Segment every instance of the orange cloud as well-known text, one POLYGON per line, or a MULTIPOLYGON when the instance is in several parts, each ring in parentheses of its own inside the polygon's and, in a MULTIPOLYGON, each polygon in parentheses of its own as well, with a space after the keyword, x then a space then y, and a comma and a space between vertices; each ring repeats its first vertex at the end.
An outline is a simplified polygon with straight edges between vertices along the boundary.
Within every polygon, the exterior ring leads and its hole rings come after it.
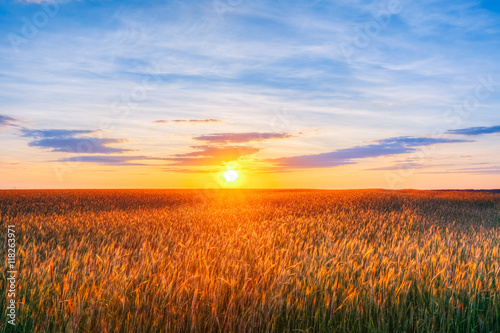
POLYGON ((217 123, 222 122, 222 120, 214 119, 203 119, 199 120, 192 119, 188 120, 157 120, 152 122, 156 124, 171 123, 177 123, 175 124, 184 123, 194 124, 205 123, 217 123))
POLYGON ((172 165, 181 166, 202 166, 215 165, 236 160, 241 157, 257 153, 261 150, 260 148, 239 146, 228 146, 224 147, 206 146, 192 146, 196 151, 183 154, 177 154, 164 159, 176 162, 172 165))

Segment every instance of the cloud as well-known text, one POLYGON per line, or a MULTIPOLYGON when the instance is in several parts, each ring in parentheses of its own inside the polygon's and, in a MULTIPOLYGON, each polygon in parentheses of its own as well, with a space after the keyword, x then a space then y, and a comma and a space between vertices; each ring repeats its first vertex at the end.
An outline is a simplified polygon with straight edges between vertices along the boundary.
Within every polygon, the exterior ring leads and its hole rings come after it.
POLYGON ((178 123, 176 124, 183 123, 195 124, 206 123, 218 123, 222 122, 222 120, 216 119, 202 119, 198 120, 194 119, 189 119, 191 120, 157 120, 152 122, 157 124, 170 123, 178 123))
POLYGON ((91 134, 97 132, 92 130, 71 130, 59 129, 39 130, 35 130, 24 128, 22 130, 23 136, 28 137, 39 138, 43 138, 66 137, 70 137, 81 134, 91 134))
POLYGON ((399 170, 409 170, 423 167, 423 164, 417 163, 399 163, 399 164, 384 167, 370 168, 365 170, 370 171, 380 171, 399 170))
POLYGON ((106 145, 126 142, 120 139, 80 138, 49 138, 47 139, 36 140, 29 143, 29 147, 50 148, 52 152, 86 153, 86 154, 109 153, 121 153, 131 151, 130 149, 114 148, 106 145))
MULTIPOLYGON (((193 151, 187 153, 175 154, 165 157, 152 157, 140 155, 134 156, 85 155, 60 159, 59 162, 84 162, 108 165, 152 165, 147 163, 134 162, 144 160, 157 160, 170 162, 166 167, 183 166, 202 166, 219 165, 225 162, 229 162, 259 152, 261 148, 250 147, 246 146, 202 146, 192 146, 193 151)), ((123 149, 120 150, 106 146, 107 144, 123 142, 122 140, 97 138, 76 138, 71 135, 77 135, 88 131, 77 131, 55 130, 35 131, 27 130, 26 132, 44 136, 44 138, 31 142, 29 146, 47 147, 52 148, 52 151, 75 152, 86 154, 110 153, 130 151, 123 149), (89 148, 77 150, 78 148, 87 147, 88 144, 89 148), (46 137, 48 135, 57 135, 54 137, 46 137)), ((183 169, 165 169, 169 171, 188 172, 188 169, 183 169)), ((193 169, 192 172, 198 172, 193 169)))
POLYGON ((356 146, 331 152, 311 155, 307 155, 270 159, 266 160, 280 167, 296 169, 315 168, 323 168, 354 164, 356 159, 395 155, 399 154, 410 153, 416 151, 415 147, 426 146, 442 143, 452 143, 471 142, 464 140, 456 140, 441 138, 427 138, 423 137, 419 138, 407 137, 395 137, 377 141, 375 143, 362 146, 356 146))
POLYGON ((200 166, 215 165, 236 160, 241 157, 257 153, 261 150, 260 148, 240 146, 228 146, 224 147, 206 146, 192 146, 196 150, 192 152, 183 154, 178 154, 165 158, 165 160, 173 161, 175 166, 200 166))
POLYGON ((249 133, 217 133, 194 137, 195 140, 202 141, 207 141, 211 143, 241 143, 253 141, 260 141, 272 139, 281 139, 294 137, 292 135, 285 133, 265 133, 251 132, 249 133))
POLYGON ((57 160, 59 162, 84 162, 101 164, 106 165, 121 165, 132 166, 149 165, 144 163, 131 163, 131 161, 150 160, 161 160, 161 158, 156 158, 144 156, 120 156, 98 155, 83 155, 85 156, 80 156, 65 158, 57 160))
POLYGON ((484 134, 487 134, 500 133, 500 126, 494 126, 490 127, 474 127, 459 129, 454 130, 450 130, 446 133, 449 134, 463 135, 472 136, 476 136, 484 134))
POLYGON ((49 151, 56 152, 81 153, 86 154, 121 153, 133 150, 128 149, 109 147, 108 145, 126 142, 127 140, 106 138, 86 137, 74 137, 78 135, 95 133, 97 131, 87 130, 72 130, 58 129, 40 130, 22 129, 23 136, 35 139, 27 144, 32 147, 47 148, 52 150, 49 151))
POLYGON ((2 115, 0 115, 0 128, 8 126, 17 126, 12 123, 16 121, 17 120, 13 118, 8 116, 2 115))
POLYGON ((201 169, 203 170, 197 169, 179 168, 166 168, 163 170, 167 172, 186 173, 217 173, 221 171, 220 169, 201 169))
POLYGON ((500 174, 500 167, 494 166, 490 166, 492 167, 476 168, 464 168, 460 169, 460 172, 464 173, 483 174, 500 174))
POLYGON ((451 169, 444 171, 435 171, 421 172, 424 174, 448 174, 455 173, 466 174, 487 175, 500 175, 500 167, 499 167, 491 166, 493 167, 477 168, 467 168, 455 169, 451 169))
POLYGON ((125 166, 133 166, 152 165, 147 163, 137 162, 135 161, 151 161, 153 160, 174 162, 167 165, 164 171, 182 172, 180 173, 196 172, 209 173, 219 171, 214 169, 206 170, 199 170, 180 168, 169 168, 179 166, 201 166, 218 165, 224 162, 229 162, 237 159, 241 157, 257 153, 261 149, 252 147, 232 146, 225 147, 203 146, 191 146, 195 151, 182 154, 175 154, 168 157, 153 157, 141 155, 131 156, 89 155, 77 156, 56 160, 59 162, 81 162, 94 163, 106 165, 125 166))

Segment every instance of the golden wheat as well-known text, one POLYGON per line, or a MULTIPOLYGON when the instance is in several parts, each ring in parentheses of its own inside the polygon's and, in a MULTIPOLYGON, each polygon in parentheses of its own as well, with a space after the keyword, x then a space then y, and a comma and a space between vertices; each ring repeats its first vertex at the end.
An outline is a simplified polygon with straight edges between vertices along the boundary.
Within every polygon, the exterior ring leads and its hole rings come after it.
MULTIPOLYGON (((359 191, 266 191, 222 190, 212 199, 193 191, 153 190, 76 191, 4 191, 0 193, 1 228, 14 223, 17 229, 18 321, 14 331, 7 324, 4 310, 0 324, 0 332, 352 332, 500 332, 499 274, 500 270, 500 196, 486 193, 363 190, 359 191)), ((5 272, 1 280, 0 288, 5 296, 7 286, 5 272)), ((0 304, 5 310, 7 298, 3 295, 0 304)), ((6 245, 0 250, 6 259, 6 245)))

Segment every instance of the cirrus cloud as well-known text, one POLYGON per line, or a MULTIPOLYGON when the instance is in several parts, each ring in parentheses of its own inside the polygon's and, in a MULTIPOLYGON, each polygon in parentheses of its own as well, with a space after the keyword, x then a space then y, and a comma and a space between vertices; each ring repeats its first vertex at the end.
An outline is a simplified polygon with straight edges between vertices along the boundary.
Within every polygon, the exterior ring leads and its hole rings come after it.
POLYGON ((214 123, 218 123, 222 122, 222 120, 216 119, 195 119, 181 120, 177 119, 179 120, 157 120, 153 121, 153 123, 158 124, 170 123, 181 124, 197 124, 214 123))
POLYGON ((206 141, 212 143, 219 143, 217 144, 226 143, 242 143, 254 141, 261 141, 273 139, 283 139, 295 137, 286 133, 263 132, 265 133, 253 132, 248 133, 217 133, 205 135, 194 137, 194 140, 201 141, 206 141))
POLYGON ((442 138, 412 137, 402 136, 375 141, 374 143, 362 146, 356 146, 325 153, 278 158, 266 160, 277 166, 292 169, 323 168, 340 166, 344 165, 355 164, 357 159, 395 155, 415 152, 417 147, 426 146, 443 143, 455 143, 472 142, 465 140, 458 140, 442 138))
POLYGON ((124 166, 136 166, 149 165, 149 164, 137 162, 135 161, 150 160, 161 160, 161 158, 157 158, 145 156, 120 156, 98 155, 85 155, 81 156, 78 156, 60 159, 56 162, 80 162, 93 163, 105 165, 124 166))
POLYGON ((9 116, 3 115, 0 114, 0 128, 10 126, 17 126, 13 124, 13 123, 17 120, 9 116))

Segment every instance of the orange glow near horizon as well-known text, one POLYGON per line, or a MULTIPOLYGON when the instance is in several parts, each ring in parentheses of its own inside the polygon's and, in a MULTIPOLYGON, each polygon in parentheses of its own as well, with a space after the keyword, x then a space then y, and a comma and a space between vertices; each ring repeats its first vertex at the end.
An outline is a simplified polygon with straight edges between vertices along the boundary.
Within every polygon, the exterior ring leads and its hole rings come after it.
POLYGON ((499 187, 499 176, 469 174, 457 181, 457 174, 452 173, 446 174, 439 173, 433 174, 417 173, 403 178, 393 188, 386 178, 386 171, 379 171, 365 172, 363 168, 352 166, 341 166, 334 168, 305 169, 274 172, 264 166, 244 163, 235 163, 218 166, 218 170, 209 171, 175 172, 147 166, 131 166, 117 170, 108 166, 98 166, 88 163, 82 163, 73 167, 60 170, 52 168, 51 164, 14 166, 8 168, 0 177, 0 183, 3 189, 48 188, 56 189, 83 188, 154 188, 162 189, 175 188, 195 189, 212 188, 267 188, 271 189, 288 188, 310 188, 333 189, 379 188, 451 189, 455 188, 490 189, 499 187), (234 182, 228 182, 223 175, 230 170, 235 170, 239 176, 234 182))

